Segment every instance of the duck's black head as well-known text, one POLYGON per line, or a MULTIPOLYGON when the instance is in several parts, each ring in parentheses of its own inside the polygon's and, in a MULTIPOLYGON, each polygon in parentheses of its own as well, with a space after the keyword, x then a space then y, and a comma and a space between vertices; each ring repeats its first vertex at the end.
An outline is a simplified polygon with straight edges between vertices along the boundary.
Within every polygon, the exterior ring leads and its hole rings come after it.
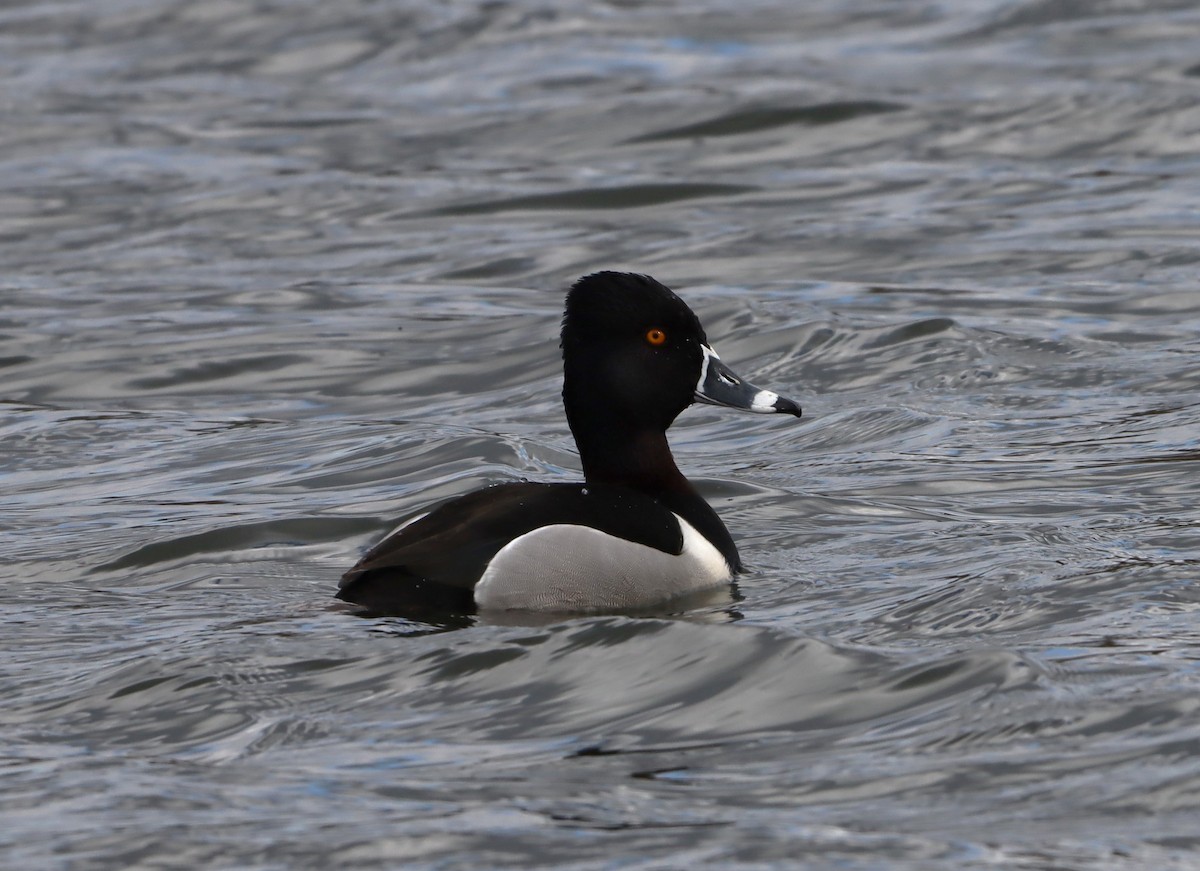
POLYGON ((564 366, 564 399, 569 420, 575 421, 587 408, 663 431, 692 401, 704 358, 702 346, 708 343, 697 316, 672 291, 649 276, 603 271, 578 280, 568 293, 562 331, 564 366))
POLYGON ((798 404, 743 381, 723 364, 712 349, 697 317, 685 303, 668 288, 647 275, 601 271, 578 280, 568 292, 562 330, 564 369, 564 400, 567 416, 588 473, 589 457, 616 452, 642 434, 662 434, 685 408, 697 400, 762 413, 781 412, 800 415, 798 404))

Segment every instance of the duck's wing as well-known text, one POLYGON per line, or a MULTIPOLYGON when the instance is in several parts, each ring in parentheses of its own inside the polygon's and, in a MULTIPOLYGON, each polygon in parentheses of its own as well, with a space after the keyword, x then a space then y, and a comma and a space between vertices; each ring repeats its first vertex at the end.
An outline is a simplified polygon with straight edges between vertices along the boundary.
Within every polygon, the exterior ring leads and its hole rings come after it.
POLYGON ((513 483, 488 487, 451 500, 404 527, 371 549, 340 581, 337 598, 366 606, 374 612, 395 612, 419 604, 437 610, 462 613, 474 611, 473 589, 498 551, 514 539, 541 527, 560 524, 587 526, 667 553, 680 554, 683 546, 682 531, 673 513, 651 496, 622 487, 608 485, 513 483))

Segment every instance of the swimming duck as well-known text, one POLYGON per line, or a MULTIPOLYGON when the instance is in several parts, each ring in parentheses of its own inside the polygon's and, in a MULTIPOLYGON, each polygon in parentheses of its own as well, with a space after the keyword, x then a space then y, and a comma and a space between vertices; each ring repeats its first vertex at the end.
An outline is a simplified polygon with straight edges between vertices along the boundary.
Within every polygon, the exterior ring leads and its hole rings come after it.
POLYGON ((499 483, 453 499, 412 521, 371 549, 341 580, 337 597, 379 613, 445 612, 464 614, 486 609, 577 613, 639 609, 727 583, 743 568, 734 542, 722 521, 677 468, 665 432, 680 413, 695 401, 754 412, 802 415, 798 403, 748 383, 732 372, 714 352, 696 315, 673 291, 647 275, 600 271, 576 281, 567 294, 561 336, 564 371, 563 398, 567 420, 578 447, 585 480, 581 483, 499 483))

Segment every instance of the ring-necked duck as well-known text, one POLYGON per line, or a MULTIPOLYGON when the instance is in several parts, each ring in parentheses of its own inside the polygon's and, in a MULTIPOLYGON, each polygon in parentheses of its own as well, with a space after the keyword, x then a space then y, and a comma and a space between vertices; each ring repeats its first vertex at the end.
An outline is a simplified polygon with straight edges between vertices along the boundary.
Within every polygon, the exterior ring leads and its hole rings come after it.
POLYGON ((753 412, 801 415, 799 404, 740 379, 717 357, 693 311, 671 290, 648 276, 602 271, 578 280, 568 292, 561 336, 564 370, 563 397, 567 419, 579 450, 585 483, 510 483, 494 485, 451 500, 409 523, 370 550, 342 579, 337 597, 380 613, 446 612, 467 614, 479 609, 591 612, 640 608, 696 591, 726 585, 742 567, 735 544, 721 520, 676 467, 665 432, 680 413, 696 400, 753 412))

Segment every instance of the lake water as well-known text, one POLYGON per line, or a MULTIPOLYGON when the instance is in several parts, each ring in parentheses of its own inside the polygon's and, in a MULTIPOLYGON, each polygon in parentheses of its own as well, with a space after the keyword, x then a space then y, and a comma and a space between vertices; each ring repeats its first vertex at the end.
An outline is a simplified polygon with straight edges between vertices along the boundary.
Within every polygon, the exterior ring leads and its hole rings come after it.
POLYGON ((1200 12, 1195 3, 1038 0, 627 3, 16 0, 0 8, 0 540, 0 866, 17 869, 240 868, 1200 869, 1200 12), (433 502, 492 481, 577 479, 579 465, 561 412, 557 331, 564 288, 578 276, 606 267, 649 272, 684 295, 731 367, 803 404, 802 421, 692 408, 671 432, 679 463, 723 516, 750 567, 733 599, 674 614, 532 621, 483 619, 456 631, 354 615, 332 601, 338 575, 397 521, 433 502))

